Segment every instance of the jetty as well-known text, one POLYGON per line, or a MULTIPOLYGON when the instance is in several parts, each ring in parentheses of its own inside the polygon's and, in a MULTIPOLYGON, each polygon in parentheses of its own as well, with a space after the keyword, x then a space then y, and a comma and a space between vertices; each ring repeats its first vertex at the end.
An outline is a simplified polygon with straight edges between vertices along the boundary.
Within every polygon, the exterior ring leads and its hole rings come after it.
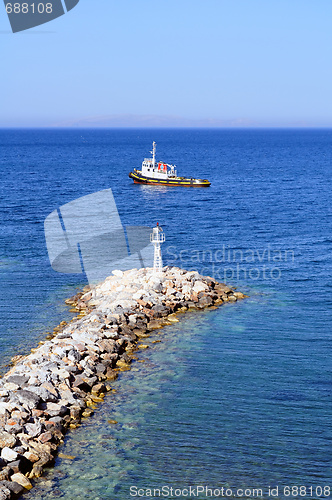
POLYGON ((15 498, 23 492, 33 487, 33 481, 42 475, 44 467, 51 466, 67 431, 80 425, 82 419, 89 417, 98 403, 105 397, 112 397, 112 383, 122 371, 130 369, 136 350, 147 348, 143 340, 155 330, 179 321, 180 314, 187 311, 215 307, 242 299, 245 295, 207 276, 201 276, 197 271, 188 271, 175 267, 164 267, 159 273, 153 268, 132 269, 128 271, 114 270, 113 274, 97 285, 87 287, 66 302, 77 312, 77 316, 69 323, 62 322, 48 339, 28 355, 15 357, 13 367, 0 380, 0 500, 15 498))

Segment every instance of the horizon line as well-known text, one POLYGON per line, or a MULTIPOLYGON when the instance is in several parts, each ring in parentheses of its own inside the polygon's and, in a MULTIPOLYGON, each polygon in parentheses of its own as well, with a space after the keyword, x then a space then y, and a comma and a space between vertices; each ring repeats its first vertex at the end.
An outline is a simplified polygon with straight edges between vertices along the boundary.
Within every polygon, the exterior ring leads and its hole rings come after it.
POLYGON ((232 126, 94 126, 36 126, 0 126, 0 130, 157 130, 232 130, 251 130, 255 129, 272 130, 278 129, 287 130, 327 130, 332 129, 332 125, 309 125, 303 126, 287 125, 253 125, 251 126, 240 126, 236 127, 232 126))

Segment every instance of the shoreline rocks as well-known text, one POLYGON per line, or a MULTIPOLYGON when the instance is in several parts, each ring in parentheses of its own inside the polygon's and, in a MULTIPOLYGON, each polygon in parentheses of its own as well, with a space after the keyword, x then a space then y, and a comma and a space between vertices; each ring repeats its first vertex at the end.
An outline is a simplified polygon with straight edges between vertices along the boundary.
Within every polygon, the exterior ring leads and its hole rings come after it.
POLYGON ((149 347, 141 342, 154 330, 178 321, 177 313, 221 305, 226 302, 234 302, 246 296, 209 277, 204 277, 193 271, 187 271, 173 267, 167 267, 157 276, 151 268, 135 269, 124 272, 117 270, 103 282, 91 288, 87 287, 66 302, 78 315, 69 323, 63 322, 54 329, 53 335, 49 333, 45 342, 26 356, 15 356, 15 364, 0 381, 0 500, 10 499, 33 487, 32 481, 42 475, 44 467, 51 465, 67 430, 76 428, 83 418, 89 417, 108 392, 112 390, 111 384, 117 377, 119 372, 129 370, 134 351, 149 347))

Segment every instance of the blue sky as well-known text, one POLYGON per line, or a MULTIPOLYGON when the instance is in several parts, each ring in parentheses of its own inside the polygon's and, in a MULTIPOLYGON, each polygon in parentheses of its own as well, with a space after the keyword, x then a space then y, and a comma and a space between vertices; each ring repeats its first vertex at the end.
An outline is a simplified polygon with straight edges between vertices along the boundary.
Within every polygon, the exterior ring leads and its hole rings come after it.
POLYGON ((4 8, 0 6, 1 82, 0 126, 108 126, 112 125, 263 126, 332 126, 332 28, 332 0, 80 0, 79 4, 69 13, 47 24, 25 32, 12 34, 4 8))

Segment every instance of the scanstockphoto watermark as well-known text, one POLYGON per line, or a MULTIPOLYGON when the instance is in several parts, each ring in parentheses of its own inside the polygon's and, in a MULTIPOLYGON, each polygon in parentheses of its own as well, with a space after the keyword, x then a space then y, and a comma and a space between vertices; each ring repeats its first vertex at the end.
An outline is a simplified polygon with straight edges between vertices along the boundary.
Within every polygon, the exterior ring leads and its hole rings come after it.
POLYGON ((202 498, 202 496, 209 498, 213 497, 215 498, 220 497, 229 498, 233 497, 242 498, 263 498, 263 488, 236 488, 222 487, 218 488, 200 485, 201 486, 189 486, 178 488, 171 486, 165 485, 159 488, 139 488, 136 486, 130 486, 130 497, 147 498, 151 497, 154 498, 162 497, 167 498, 184 498, 188 497, 193 498, 202 498))
POLYGON ((168 246, 165 250, 165 257, 169 263, 173 263, 180 266, 196 270, 202 274, 210 274, 213 278, 225 281, 240 280, 279 280, 282 276, 282 271, 288 265, 295 262, 295 253, 293 249, 278 249, 269 244, 264 248, 256 248, 240 249, 232 248, 228 245, 224 244, 219 248, 215 249, 179 249, 175 246, 168 246))
POLYGON ((130 486, 130 497, 147 498, 184 498, 188 497, 193 498, 213 498, 242 498, 246 499, 259 498, 269 498, 273 499, 282 497, 291 498, 331 498, 332 487, 326 484, 316 485, 296 485, 286 484, 263 487, 242 487, 238 488, 230 487, 213 487, 201 485, 197 486, 188 485, 182 488, 165 485, 157 488, 147 487, 144 488, 135 486, 130 486))

